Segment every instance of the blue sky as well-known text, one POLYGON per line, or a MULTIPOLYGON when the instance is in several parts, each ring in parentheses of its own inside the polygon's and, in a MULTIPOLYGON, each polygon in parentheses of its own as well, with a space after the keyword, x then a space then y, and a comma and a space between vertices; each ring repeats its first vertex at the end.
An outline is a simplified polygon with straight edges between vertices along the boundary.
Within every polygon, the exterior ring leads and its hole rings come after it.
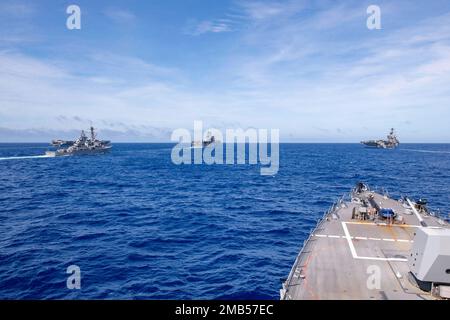
POLYGON ((450 142, 450 2, 446 0, 416 1, 289 1, 262 1, 244 0, 222 1, 179 0, 159 1, 18 1, 2 0, 0 4, 0 141, 44 141, 56 135, 67 136, 92 124, 117 141, 165 141, 174 128, 192 128, 194 120, 203 120, 206 126, 221 128, 279 128, 282 141, 303 142, 357 142, 363 139, 383 137, 391 126, 397 128, 402 142, 450 142), (82 30, 66 29, 66 9, 71 3, 81 7, 82 30), (382 30, 368 30, 366 26, 367 8, 371 3, 381 7, 382 30))

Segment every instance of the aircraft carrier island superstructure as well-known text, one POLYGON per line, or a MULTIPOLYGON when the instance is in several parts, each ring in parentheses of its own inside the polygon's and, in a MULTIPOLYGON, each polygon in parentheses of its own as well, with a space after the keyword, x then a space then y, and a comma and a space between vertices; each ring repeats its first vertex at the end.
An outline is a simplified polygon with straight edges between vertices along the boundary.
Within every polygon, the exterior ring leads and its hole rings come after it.
POLYGON ((371 191, 368 186, 359 183, 352 191, 348 200, 341 199, 330 208, 310 234, 297 257, 289 275, 280 291, 281 299, 286 300, 340 299, 383 300, 437 299, 450 299, 450 226, 445 219, 427 209, 426 200, 413 201, 405 197, 396 201, 386 194, 371 191))

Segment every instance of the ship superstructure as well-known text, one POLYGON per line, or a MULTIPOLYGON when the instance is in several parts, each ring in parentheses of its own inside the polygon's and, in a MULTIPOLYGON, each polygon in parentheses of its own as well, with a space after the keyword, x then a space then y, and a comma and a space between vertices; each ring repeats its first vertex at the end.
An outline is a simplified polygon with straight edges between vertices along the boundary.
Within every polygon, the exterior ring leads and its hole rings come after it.
POLYGON ((55 147, 61 148, 62 147, 68 147, 74 144, 74 141, 68 140, 64 140, 58 139, 56 140, 52 140, 51 145, 55 147))

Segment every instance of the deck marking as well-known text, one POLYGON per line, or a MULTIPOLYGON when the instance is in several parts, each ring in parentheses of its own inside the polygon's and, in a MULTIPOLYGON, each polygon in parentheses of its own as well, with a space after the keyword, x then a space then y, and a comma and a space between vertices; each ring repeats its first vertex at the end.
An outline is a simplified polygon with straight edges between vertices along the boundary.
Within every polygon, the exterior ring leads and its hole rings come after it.
MULTIPOLYGON (((358 256, 351 237, 346 224, 348 222, 341 222, 345 235, 345 237, 347 240, 353 258, 355 259, 366 260, 387 261, 397 261, 406 262, 409 260, 402 258, 390 258, 374 257, 370 257, 358 256)), ((396 239, 383 239, 381 240, 388 241, 396 241, 396 239)))
POLYGON ((385 223, 381 223, 363 222, 349 221, 344 223, 349 224, 356 224, 360 225, 377 226, 382 226, 399 227, 418 228, 423 226, 417 225, 410 225, 406 224, 398 225, 389 225, 385 223))
MULTIPOLYGON (((356 236, 358 237, 350 236, 350 239, 362 240, 381 241, 398 242, 402 242, 409 243, 409 242, 413 243, 413 240, 403 239, 396 239, 382 238, 362 237, 356 236)), ((343 239, 347 239, 347 237, 345 236, 335 235, 315 234, 313 236, 321 238, 330 238, 343 239)))
POLYGON ((409 261, 407 259, 399 258, 390 258, 372 257, 363 257, 357 256, 356 259, 369 260, 386 261, 398 261, 405 262, 409 261))
POLYGON ((342 226, 344 230, 345 235, 350 248, 351 253, 353 257, 353 258, 357 258, 357 256, 355 248, 351 239, 350 236, 348 229, 345 222, 342 222, 342 226))

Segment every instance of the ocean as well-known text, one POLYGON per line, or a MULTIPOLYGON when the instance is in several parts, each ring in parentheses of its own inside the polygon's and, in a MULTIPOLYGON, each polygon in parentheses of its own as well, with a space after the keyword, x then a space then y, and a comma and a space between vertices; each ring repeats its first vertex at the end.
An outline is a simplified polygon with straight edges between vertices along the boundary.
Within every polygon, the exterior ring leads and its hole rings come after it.
POLYGON ((47 144, 0 144, 0 299, 278 299, 282 281, 286 278, 302 244, 317 221, 336 199, 349 192, 356 182, 362 181, 373 187, 383 187, 395 198, 407 195, 415 199, 427 198, 431 208, 445 215, 450 212, 450 144, 403 144, 396 150, 369 149, 357 144, 280 144, 280 170, 276 176, 261 176, 259 165, 173 165, 170 155, 173 144, 114 144, 112 152, 106 155, 53 158, 37 157, 47 150, 47 144), (69 290, 66 285, 69 265, 79 266, 81 273, 81 290, 69 290))

